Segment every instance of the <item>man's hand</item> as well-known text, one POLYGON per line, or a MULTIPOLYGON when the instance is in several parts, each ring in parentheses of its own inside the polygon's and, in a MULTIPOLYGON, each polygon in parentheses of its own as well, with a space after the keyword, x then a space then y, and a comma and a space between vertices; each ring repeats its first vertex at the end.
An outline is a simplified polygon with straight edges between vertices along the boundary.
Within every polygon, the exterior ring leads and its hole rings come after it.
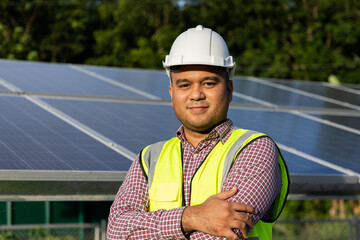
POLYGON ((247 226, 253 227, 254 223, 247 213, 256 214, 256 210, 252 206, 240 203, 224 201, 236 194, 238 188, 234 187, 233 189, 219 193, 210 197, 202 204, 188 207, 184 210, 182 218, 182 227, 185 232, 196 231, 200 231, 215 236, 221 236, 230 239, 238 239, 238 236, 234 233, 232 229, 238 229, 244 237, 247 237, 247 226))

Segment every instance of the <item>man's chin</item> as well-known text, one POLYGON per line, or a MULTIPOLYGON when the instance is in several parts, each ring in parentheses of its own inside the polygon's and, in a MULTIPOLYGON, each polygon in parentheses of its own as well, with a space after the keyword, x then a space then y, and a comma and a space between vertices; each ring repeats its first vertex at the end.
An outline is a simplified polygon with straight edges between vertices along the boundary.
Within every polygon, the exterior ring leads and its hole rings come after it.
POLYGON ((215 126, 216 125, 208 124, 199 124, 195 125, 185 126, 185 127, 194 132, 203 133, 207 133, 211 132, 211 131, 215 126))

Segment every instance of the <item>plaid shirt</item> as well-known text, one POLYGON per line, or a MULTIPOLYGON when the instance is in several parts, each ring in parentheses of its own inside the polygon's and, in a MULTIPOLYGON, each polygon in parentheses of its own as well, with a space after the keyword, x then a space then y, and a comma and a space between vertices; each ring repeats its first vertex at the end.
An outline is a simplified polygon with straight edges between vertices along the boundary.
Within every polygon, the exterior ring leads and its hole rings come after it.
MULTIPOLYGON (((129 170, 126 177, 117 194, 110 211, 107 234, 107 239, 184 239, 188 238, 193 239, 225 239, 200 232, 193 232, 191 235, 185 236, 181 227, 181 220, 184 207, 168 210, 160 210, 152 212, 146 212, 148 200, 148 195, 147 182, 142 172, 139 162, 139 155, 129 170)), ((254 141, 244 148, 237 157, 223 185, 222 190, 229 190, 236 185, 239 191, 227 201, 235 201, 251 205, 258 210, 258 214, 251 216, 255 223, 264 218, 266 219, 272 208, 272 204, 282 185, 281 180, 280 171, 277 162, 277 156, 275 144, 270 138, 264 137, 254 141)), ((176 134, 182 143, 183 151, 183 161, 184 197, 186 205, 189 206, 190 182, 196 170, 218 141, 225 143, 234 129, 232 120, 228 120, 213 129, 195 148, 186 140, 182 125, 176 134)), ((234 230, 238 235, 240 239, 244 239, 239 230, 234 230)))

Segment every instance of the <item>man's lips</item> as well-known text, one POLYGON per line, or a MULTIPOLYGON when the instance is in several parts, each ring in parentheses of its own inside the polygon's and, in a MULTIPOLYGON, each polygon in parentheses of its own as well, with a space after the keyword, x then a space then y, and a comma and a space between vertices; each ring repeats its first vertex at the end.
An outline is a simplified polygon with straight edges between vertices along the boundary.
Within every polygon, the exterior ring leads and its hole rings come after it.
POLYGON ((210 106, 206 105, 190 105, 192 106, 187 106, 187 110, 188 109, 193 112, 202 112, 206 110, 208 110, 206 109, 210 106))

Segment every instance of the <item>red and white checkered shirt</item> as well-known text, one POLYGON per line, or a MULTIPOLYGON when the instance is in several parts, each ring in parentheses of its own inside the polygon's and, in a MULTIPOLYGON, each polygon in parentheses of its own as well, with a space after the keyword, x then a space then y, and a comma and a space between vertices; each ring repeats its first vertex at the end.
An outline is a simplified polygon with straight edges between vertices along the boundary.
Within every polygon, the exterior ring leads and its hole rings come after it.
MULTIPOLYGON (((148 195, 147 182, 142 172, 139 162, 139 155, 130 168, 125 179, 118 192, 111 208, 108 220, 107 239, 188 239, 224 239, 226 238, 212 236, 201 232, 194 232, 190 235, 185 236, 181 227, 181 220, 184 207, 168 210, 161 210, 150 212, 145 211, 148 201, 148 195)), ((274 142, 269 137, 263 137, 254 141, 244 148, 237 157, 223 185, 222 190, 229 190, 236 185, 238 192, 227 201, 234 201, 249 204, 259 211, 257 215, 250 215, 255 223, 261 219, 266 217, 272 208, 272 204, 281 188, 282 185, 280 171, 277 162, 277 154, 274 142)), ((184 197, 186 206, 189 205, 190 182, 197 169, 218 141, 225 143, 234 129, 233 123, 230 119, 213 129, 195 148, 186 140, 183 130, 183 126, 178 130, 177 135, 182 144, 183 150, 183 159, 184 197)), ((240 239, 244 239, 240 232, 235 230, 240 239)))

